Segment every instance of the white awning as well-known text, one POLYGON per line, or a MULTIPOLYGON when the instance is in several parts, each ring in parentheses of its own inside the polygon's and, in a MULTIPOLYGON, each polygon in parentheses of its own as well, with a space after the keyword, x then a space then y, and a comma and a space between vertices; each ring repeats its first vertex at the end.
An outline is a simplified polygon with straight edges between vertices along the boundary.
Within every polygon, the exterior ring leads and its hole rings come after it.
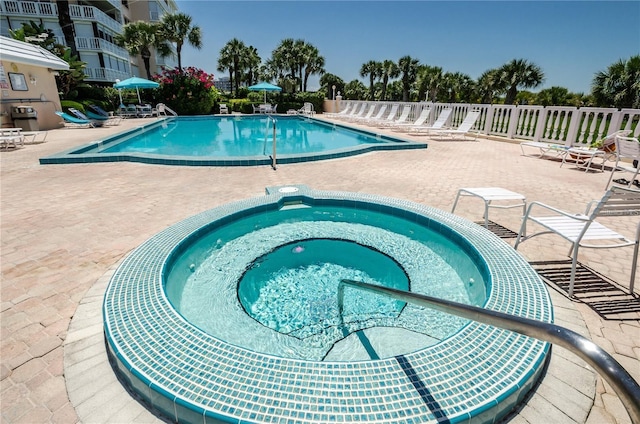
POLYGON ((52 53, 36 45, 20 41, 6 37, 0 35, 0 59, 17 63, 43 67, 55 70, 69 70, 69 64, 52 53))

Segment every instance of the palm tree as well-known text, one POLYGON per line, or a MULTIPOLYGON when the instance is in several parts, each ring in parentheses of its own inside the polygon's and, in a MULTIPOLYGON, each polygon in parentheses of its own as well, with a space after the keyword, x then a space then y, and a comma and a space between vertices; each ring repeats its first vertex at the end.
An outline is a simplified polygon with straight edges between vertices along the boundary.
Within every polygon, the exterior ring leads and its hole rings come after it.
POLYGON ((359 100, 364 98, 367 90, 363 83, 358 80, 353 80, 346 84, 344 90, 344 98, 351 100, 359 100))
POLYGON ((398 64, 401 74, 401 78, 403 90, 403 101, 405 102, 409 101, 411 87, 416 81, 419 62, 417 59, 414 59, 407 55, 400 58, 398 64))
POLYGON ((303 91, 306 92, 307 90, 307 85, 309 76, 315 74, 322 76, 325 72, 324 65, 325 67, 325 59, 319 54, 319 50, 314 46, 308 43, 305 53, 305 64, 303 86, 303 91))
POLYGON ((492 104, 497 94, 503 90, 501 86, 499 77, 500 71, 499 69, 489 69, 482 74, 478 79, 476 86, 476 94, 482 104, 492 104))
POLYGON ((621 60, 609 66, 606 71, 601 71, 595 74, 592 84, 592 94, 599 106, 609 107, 613 106, 619 108, 640 108, 640 55, 633 56, 627 61, 621 60))
POLYGON ((246 83, 250 86, 257 82, 260 71, 261 58, 258 54, 257 49, 253 46, 248 46, 245 50, 242 61, 241 66, 246 73, 245 78, 246 83))
POLYGON ((369 100, 375 100, 374 96, 375 92, 374 89, 375 79, 381 76, 382 70, 382 63, 375 61, 371 60, 361 66, 360 73, 361 77, 369 76, 370 83, 369 94, 369 100))
POLYGON ((192 19, 190 16, 183 13, 163 14, 160 23, 160 30, 165 40, 176 44, 176 51, 178 62, 178 69, 182 71, 181 53, 185 40, 192 46, 197 49, 202 49, 202 37, 200 27, 191 25, 192 19))
POLYGON ((159 28, 157 24, 141 21, 137 21, 124 25, 123 32, 115 37, 116 43, 128 51, 130 55, 135 56, 139 55, 142 57, 146 73, 148 79, 151 79, 150 63, 151 51, 153 47, 160 56, 165 57, 171 54, 171 48, 159 32, 159 28))
POLYGON ((235 92, 237 93, 239 87, 241 67, 241 64, 246 53, 247 49, 244 43, 236 38, 234 38, 227 42, 225 46, 221 49, 218 61, 218 71, 223 72, 227 70, 229 71, 230 82, 231 86, 235 88, 235 92))
POLYGON ((501 67, 499 77, 502 84, 507 90, 504 104, 513 104, 516 98, 518 92, 518 88, 534 88, 542 84, 544 78, 544 74, 540 67, 524 59, 514 59, 501 67))
POLYGON ((339 77, 333 74, 329 73, 325 73, 321 76, 320 81, 321 90, 325 92, 327 99, 333 99, 333 93, 334 95, 333 86, 337 87, 336 88, 336 92, 344 93, 345 84, 343 80, 339 77))
POLYGON ((294 92, 296 87, 298 84, 298 74, 301 51, 300 50, 304 44, 304 40, 295 40, 292 38, 288 38, 282 40, 278 46, 273 51, 271 65, 278 75, 279 80, 286 81, 287 86, 294 82, 294 92))
POLYGON ((426 100, 435 102, 437 98, 438 92, 443 83, 443 77, 442 68, 428 65, 419 66, 416 79, 416 83, 418 87, 418 100, 421 100, 424 96, 426 100))
POLYGON ((398 65, 394 61, 390 60, 384 60, 381 66, 382 88, 381 100, 386 100, 387 92, 387 88, 389 81, 389 79, 396 78, 400 75, 400 71, 398 65))

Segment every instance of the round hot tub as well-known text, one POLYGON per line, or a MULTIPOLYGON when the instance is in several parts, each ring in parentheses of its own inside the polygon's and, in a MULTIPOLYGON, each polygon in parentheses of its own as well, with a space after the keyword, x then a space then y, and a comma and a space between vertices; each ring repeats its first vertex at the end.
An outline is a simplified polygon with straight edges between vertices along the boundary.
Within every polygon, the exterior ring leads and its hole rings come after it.
POLYGON ((182 422, 375 422, 404 423, 475 420, 489 423, 509 413, 535 384, 548 353, 548 343, 350 288, 345 289, 344 304, 338 305, 337 287, 342 279, 352 279, 466 303, 547 322, 552 320, 551 302, 545 288, 531 267, 507 244, 483 228, 446 212, 404 201, 352 193, 315 191, 303 186, 268 188, 266 196, 219 207, 165 229, 131 253, 115 273, 105 295, 104 312, 108 350, 122 379, 154 409, 170 419, 182 422))

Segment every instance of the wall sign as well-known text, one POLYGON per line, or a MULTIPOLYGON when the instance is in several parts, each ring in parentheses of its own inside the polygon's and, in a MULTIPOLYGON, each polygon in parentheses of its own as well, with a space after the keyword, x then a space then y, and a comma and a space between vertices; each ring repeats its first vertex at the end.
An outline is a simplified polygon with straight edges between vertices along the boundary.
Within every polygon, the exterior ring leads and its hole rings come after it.
POLYGON ((11 84, 11 86, 12 90, 17 91, 28 91, 28 88, 24 74, 20 73, 13 73, 9 72, 9 77, 11 84))

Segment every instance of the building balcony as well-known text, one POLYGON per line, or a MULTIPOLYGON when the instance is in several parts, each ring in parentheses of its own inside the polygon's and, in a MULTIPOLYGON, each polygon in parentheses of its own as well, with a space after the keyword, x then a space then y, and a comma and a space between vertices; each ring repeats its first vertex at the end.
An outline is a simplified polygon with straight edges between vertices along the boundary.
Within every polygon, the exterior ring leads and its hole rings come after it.
POLYGON ((95 37, 75 37, 75 42, 76 46, 79 51, 85 50, 83 51, 105 52, 128 61, 129 59, 129 55, 127 50, 103 39, 95 37))
POLYGON ((85 68, 84 72, 86 76, 86 82, 107 82, 114 83, 116 79, 125 80, 131 76, 128 72, 107 68, 97 67, 99 68, 85 68))
POLYGON ((2 15, 13 16, 27 16, 36 18, 45 17, 53 17, 57 19, 58 15, 58 9, 56 3, 33 2, 9 0, 2 0, 0 3, 0 9, 2 15))
POLYGON ((98 22, 116 33, 121 33, 123 25, 119 22, 103 12, 99 9, 92 6, 83 6, 70 4, 69 7, 70 15, 73 20, 82 21, 98 22))

